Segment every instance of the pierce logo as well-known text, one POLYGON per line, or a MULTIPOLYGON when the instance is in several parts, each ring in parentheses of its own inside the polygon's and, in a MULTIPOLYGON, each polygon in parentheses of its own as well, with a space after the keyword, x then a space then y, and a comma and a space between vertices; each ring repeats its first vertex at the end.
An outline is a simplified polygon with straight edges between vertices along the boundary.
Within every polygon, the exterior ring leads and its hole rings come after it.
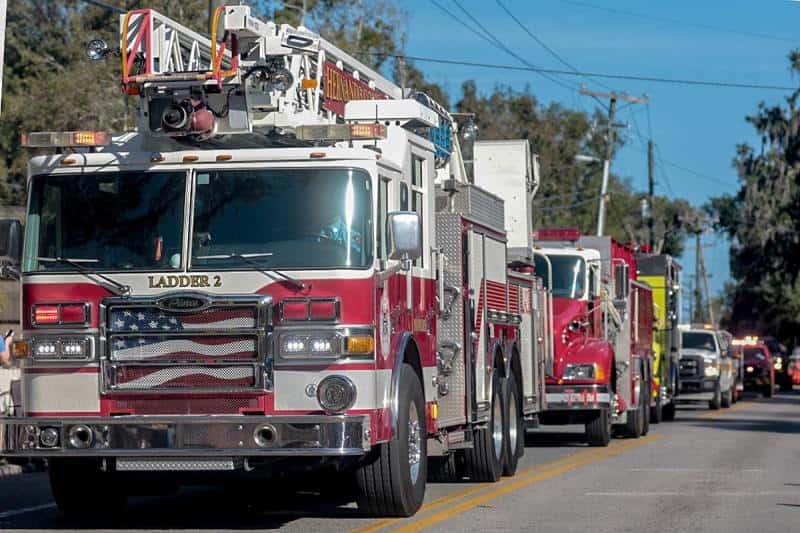
POLYGON ((192 311, 201 309, 208 306, 210 302, 206 299, 198 296, 174 296, 164 298, 158 301, 157 306, 165 310, 174 311, 192 311))

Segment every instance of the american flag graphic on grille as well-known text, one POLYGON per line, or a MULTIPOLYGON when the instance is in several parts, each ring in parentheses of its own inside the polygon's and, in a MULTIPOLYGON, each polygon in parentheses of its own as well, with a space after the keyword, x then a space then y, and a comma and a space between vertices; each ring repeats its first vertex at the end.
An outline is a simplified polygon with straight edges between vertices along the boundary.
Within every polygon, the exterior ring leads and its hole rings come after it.
POLYGON ((246 331, 256 327, 256 309, 248 307, 213 308, 191 313, 172 313, 155 308, 141 307, 135 308, 111 309, 109 313, 109 353, 112 363, 111 376, 115 390, 141 390, 195 388, 250 388, 256 386, 258 355, 258 336, 246 331), (224 331, 219 335, 202 334, 210 331, 224 331))

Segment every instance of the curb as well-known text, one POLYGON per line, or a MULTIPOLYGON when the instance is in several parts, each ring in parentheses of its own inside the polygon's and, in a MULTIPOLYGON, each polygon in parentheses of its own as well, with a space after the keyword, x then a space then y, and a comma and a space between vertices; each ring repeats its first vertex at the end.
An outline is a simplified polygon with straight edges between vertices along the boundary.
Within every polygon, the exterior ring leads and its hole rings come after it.
POLYGON ((18 465, 14 465, 8 464, 10 465, 0 465, 0 479, 13 476, 23 474, 23 468, 18 465))

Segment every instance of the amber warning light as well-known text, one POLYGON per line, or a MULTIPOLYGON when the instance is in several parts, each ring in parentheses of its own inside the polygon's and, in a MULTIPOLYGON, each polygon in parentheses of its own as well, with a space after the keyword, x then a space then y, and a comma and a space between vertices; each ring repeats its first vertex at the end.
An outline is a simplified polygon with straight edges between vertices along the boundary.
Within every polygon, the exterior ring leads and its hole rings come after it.
POLYGON ((72 131, 68 132, 33 132, 22 135, 22 146, 29 148, 81 147, 89 147, 106 146, 110 144, 111 138, 109 132, 93 131, 72 131))
POLYGON ((338 124, 298 126, 296 130, 296 138, 302 140, 316 141, 359 140, 385 139, 387 134, 386 128, 383 124, 373 123, 365 123, 363 124, 338 124))

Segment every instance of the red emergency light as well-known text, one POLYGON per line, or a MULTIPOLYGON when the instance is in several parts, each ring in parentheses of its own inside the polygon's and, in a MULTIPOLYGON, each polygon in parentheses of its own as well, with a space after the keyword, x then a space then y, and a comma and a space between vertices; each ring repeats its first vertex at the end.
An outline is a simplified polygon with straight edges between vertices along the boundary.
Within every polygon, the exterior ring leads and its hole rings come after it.
POLYGON ((61 325, 75 324, 75 325, 87 323, 89 318, 89 306, 85 303, 66 303, 62 304, 36 304, 32 306, 32 319, 34 326, 61 325))
POLYGON ((581 234, 579 228, 543 228, 533 232, 533 239, 536 241, 562 241, 575 242, 579 240, 581 234))

